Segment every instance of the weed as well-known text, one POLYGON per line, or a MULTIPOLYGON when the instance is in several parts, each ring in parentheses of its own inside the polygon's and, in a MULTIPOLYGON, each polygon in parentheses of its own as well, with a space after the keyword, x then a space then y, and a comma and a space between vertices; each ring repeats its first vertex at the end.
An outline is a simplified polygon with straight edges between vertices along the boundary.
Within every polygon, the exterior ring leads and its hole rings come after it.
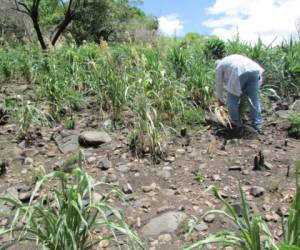
POLYGON ((293 113, 289 116, 289 121, 291 124, 291 134, 297 137, 300 137, 300 114, 295 112, 293 113))
POLYGON ((74 130, 76 126, 76 120, 77 120, 75 116, 71 115, 71 117, 65 119, 64 122, 64 127, 69 130, 74 130))
POLYGON ((267 188, 270 192, 274 193, 274 192, 278 191, 278 190, 280 186, 281 180, 280 178, 272 177, 268 179, 267 184, 267 188))
POLYGON ((31 125, 40 125, 40 126, 49 124, 47 115, 37 107, 38 106, 30 101, 25 101, 22 97, 18 96, 15 96, 13 97, 6 98, 5 103, 6 108, 10 114, 11 114, 14 120, 18 125, 18 130, 17 135, 20 140, 25 139, 31 125))
POLYGON ((205 176, 201 174, 198 173, 198 174, 193 177, 194 180, 200 184, 201 183, 205 180, 205 176))

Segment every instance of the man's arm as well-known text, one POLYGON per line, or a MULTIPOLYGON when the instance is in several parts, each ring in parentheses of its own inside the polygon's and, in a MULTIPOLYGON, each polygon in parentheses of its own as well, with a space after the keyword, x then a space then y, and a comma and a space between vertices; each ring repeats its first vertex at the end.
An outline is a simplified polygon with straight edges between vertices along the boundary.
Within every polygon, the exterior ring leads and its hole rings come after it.
POLYGON ((223 72, 220 66, 216 68, 216 96, 218 100, 222 103, 224 103, 223 96, 224 81, 223 76, 223 72))

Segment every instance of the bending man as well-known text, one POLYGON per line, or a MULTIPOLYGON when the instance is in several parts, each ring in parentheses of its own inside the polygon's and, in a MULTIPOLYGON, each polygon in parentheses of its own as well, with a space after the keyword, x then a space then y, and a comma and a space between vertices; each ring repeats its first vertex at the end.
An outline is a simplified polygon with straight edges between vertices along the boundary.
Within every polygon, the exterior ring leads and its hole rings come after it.
POLYGON ((226 57, 217 62, 216 71, 216 94, 218 101, 224 104, 223 96, 224 84, 226 85, 227 95, 227 103, 229 114, 232 124, 238 127, 242 127, 240 116, 240 98, 242 94, 248 97, 250 104, 250 112, 252 124, 252 127, 260 133, 262 128, 261 106, 259 89, 262 83, 262 76, 264 69, 254 61, 242 55, 235 54, 226 57))

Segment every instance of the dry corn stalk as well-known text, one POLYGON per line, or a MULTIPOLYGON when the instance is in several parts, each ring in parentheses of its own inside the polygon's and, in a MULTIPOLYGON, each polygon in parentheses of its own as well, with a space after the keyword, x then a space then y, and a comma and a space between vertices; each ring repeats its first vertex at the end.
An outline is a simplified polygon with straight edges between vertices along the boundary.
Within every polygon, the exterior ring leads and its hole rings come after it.
POLYGON ((219 123, 226 127, 228 127, 232 128, 229 116, 228 111, 226 107, 216 102, 217 103, 215 103, 209 107, 211 113, 215 116, 219 123))

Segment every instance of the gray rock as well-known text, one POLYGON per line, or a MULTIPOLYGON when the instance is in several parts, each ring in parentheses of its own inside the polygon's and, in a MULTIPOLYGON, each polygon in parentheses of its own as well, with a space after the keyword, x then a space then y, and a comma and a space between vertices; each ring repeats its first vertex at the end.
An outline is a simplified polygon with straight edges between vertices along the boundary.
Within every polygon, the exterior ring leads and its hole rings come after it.
MULTIPOLYGON (((16 187, 11 187, 9 188, 3 192, 2 192, 0 196, 14 199, 18 199, 18 191, 16 187)), ((0 205, 0 216, 6 215, 10 213, 14 206, 12 204, 3 202, 1 200, 0 205)))
POLYGON ((289 110, 278 110, 280 111, 276 111, 276 115, 281 118, 284 119, 288 119, 288 118, 291 113, 291 111, 289 110))
POLYGON ((255 197, 259 197, 263 195, 265 191, 266 190, 262 187, 256 186, 252 186, 254 187, 251 187, 250 191, 251 192, 249 193, 255 197))
POLYGON ((27 165, 32 165, 34 161, 33 160, 32 158, 28 157, 26 157, 24 161, 24 164, 27 165))
POLYGON ((180 225, 187 217, 186 213, 180 212, 175 212, 171 211, 156 217, 152 219, 142 228, 141 232, 143 236, 147 238, 152 236, 156 236, 161 234, 164 233, 173 233, 177 230, 180 225))
POLYGON ((116 168, 120 171, 120 172, 125 173, 129 172, 129 168, 128 165, 124 164, 120 165, 116 168))
POLYGON ((112 141, 110 135, 103 131, 86 131, 82 133, 81 133, 79 137, 79 142, 81 146, 87 146, 87 147, 91 146, 95 147, 105 143, 108 143, 112 141))
POLYGON ((18 191, 16 187, 11 187, 7 189, 0 195, 2 196, 11 198, 18 199, 18 191))
POLYGON ((216 174, 212 176, 212 181, 221 181, 222 180, 220 175, 216 174))
POLYGON ((114 174, 108 174, 106 178, 106 182, 108 183, 112 183, 117 181, 118 179, 118 177, 114 174))
POLYGON ((171 175, 170 171, 166 170, 157 170, 156 173, 157 176, 165 180, 168 180, 171 176, 171 175))
POLYGON ((58 147, 61 152, 65 154, 71 152, 75 150, 79 147, 78 139, 78 135, 74 135, 74 134, 69 135, 62 133, 55 136, 54 135, 54 140, 58 147))
POLYGON ((199 232, 203 232, 208 230, 208 225, 207 224, 202 222, 202 223, 199 224, 195 226, 195 229, 199 232))
POLYGON ((105 159, 102 159, 98 162, 97 167, 104 171, 109 169, 112 168, 112 164, 111 161, 108 160, 108 158, 103 158, 105 159))
POLYGON ((122 191, 126 194, 132 194, 133 193, 133 189, 131 185, 128 183, 124 185, 123 184, 122 191))
POLYGON ((272 170, 273 169, 273 165, 271 163, 267 162, 265 162, 264 165, 267 170, 272 170))
POLYGON ((213 214, 209 214, 205 216, 203 220, 204 220, 204 222, 208 223, 212 223, 215 219, 215 215, 213 214))
MULTIPOLYGON (((23 202, 29 202, 32 194, 30 193, 32 192, 20 192, 19 195, 19 199, 23 202)), ((37 194, 35 194, 35 197, 34 195, 33 199, 37 197, 37 194)))
POLYGON ((300 112, 300 100, 297 100, 291 105, 290 109, 294 112, 300 112))

